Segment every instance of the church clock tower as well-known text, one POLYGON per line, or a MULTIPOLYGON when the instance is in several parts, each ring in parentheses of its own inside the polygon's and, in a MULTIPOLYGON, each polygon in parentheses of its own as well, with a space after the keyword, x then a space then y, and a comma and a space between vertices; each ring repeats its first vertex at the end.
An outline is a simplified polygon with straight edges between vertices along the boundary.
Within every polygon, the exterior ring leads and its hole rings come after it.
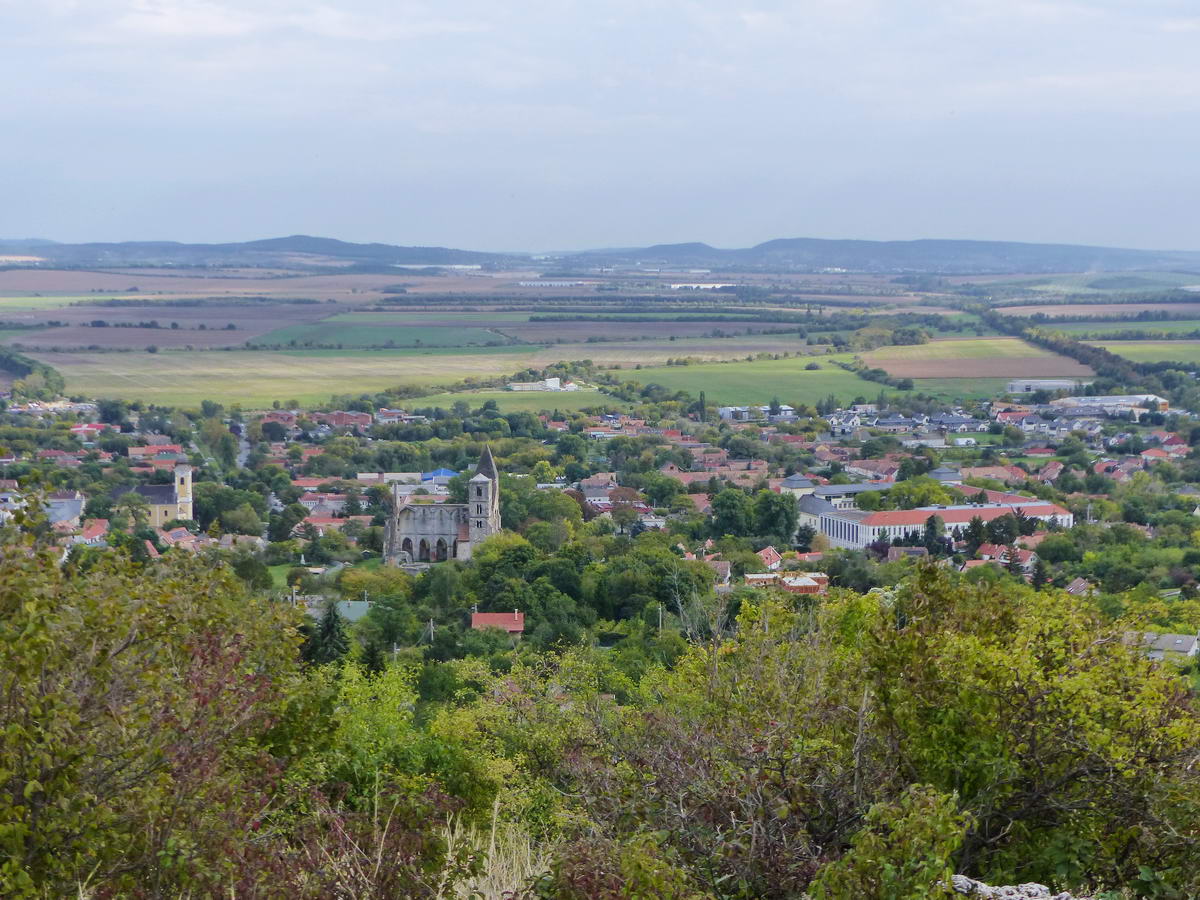
POLYGON ((467 510, 470 540, 473 547, 492 534, 498 533, 501 529, 499 505, 499 479, 494 460, 489 446, 485 443, 475 475, 468 482, 467 510))

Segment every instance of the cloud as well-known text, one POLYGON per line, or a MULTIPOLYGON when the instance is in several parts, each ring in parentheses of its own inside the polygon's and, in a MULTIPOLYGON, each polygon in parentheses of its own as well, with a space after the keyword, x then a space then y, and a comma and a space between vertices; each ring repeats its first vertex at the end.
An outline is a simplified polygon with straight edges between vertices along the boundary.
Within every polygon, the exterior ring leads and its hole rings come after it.
MULTIPOLYGON (((247 186, 270 171, 302 193, 335 182, 346 192, 344 218, 374 208, 375 197, 340 177, 383 166, 397 194, 415 195, 420 180, 521 184, 531 199, 548 179, 562 188, 556 200, 577 211, 580 240, 608 219, 614 185, 637 183, 641 203, 677 209, 681 197, 717 196, 706 221, 692 213, 677 227, 697 237, 724 230, 728 244, 758 206, 780 217, 806 203, 801 221, 853 232, 848 223, 871 220, 881 193, 906 197, 904 185, 933 184, 952 171, 959 189, 979 188, 974 219, 949 201, 937 208, 960 234, 994 227, 985 210, 1010 207, 979 161, 1004 167, 1006 179, 1060 172, 1066 197, 1112 189, 1101 181, 1075 184, 1081 158, 1112 177, 1137 182, 1147 159, 1174 184, 1180 207, 1157 214, 1154 228, 1200 234, 1182 207, 1200 202, 1194 169, 1162 155, 1200 140, 1200 57, 1193 44, 1200 23, 1191 0, 956 0, 604 0, 456 0, 0 0, 0 114, 19 139, 0 141, 0 166, 32 174, 20 204, 0 206, 0 233, 28 233, 21 220, 59 211, 65 228, 78 220, 56 178, 78 178, 80 203, 97 210, 124 204, 120 185, 157 178, 179 196, 201 197, 214 181, 247 186), (747 192, 740 204, 724 184, 747 192)), ((440 193, 450 223, 487 221, 486 191, 440 193)), ((259 221, 261 234, 279 222, 264 208, 232 204, 230 221, 259 221)), ((547 198, 504 208, 507 215, 543 216, 547 198)), ((1113 235, 1128 228, 1140 209, 1116 211, 1113 235)), ((170 221, 159 217, 152 230, 171 234, 170 221)), ((504 244, 513 244, 512 222, 503 227, 504 244)))

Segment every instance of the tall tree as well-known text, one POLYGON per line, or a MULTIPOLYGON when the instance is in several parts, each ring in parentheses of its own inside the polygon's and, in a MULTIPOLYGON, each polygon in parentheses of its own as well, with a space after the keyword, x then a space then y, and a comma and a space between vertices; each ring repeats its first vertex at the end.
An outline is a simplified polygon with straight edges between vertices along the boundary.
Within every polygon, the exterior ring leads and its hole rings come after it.
POLYGON ((327 605, 323 614, 303 647, 302 654, 306 661, 316 664, 324 664, 337 661, 344 657, 350 647, 346 631, 346 623, 337 608, 336 601, 331 601, 327 605))

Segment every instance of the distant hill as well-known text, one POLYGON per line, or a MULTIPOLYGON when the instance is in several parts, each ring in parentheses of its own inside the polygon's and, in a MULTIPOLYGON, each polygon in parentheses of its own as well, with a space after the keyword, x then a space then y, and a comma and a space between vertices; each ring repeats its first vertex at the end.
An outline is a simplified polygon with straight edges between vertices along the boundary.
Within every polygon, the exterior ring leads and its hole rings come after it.
POLYGON ((386 271, 398 266, 478 265, 493 268, 538 265, 556 270, 578 270, 606 266, 641 268, 704 268, 726 271, 784 271, 815 272, 830 270, 888 273, 987 274, 1072 272, 1119 272, 1170 269, 1200 272, 1200 252, 1152 251, 1074 245, 958 240, 869 241, 798 238, 772 240, 746 249, 722 249, 698 242, 564 253, 534 261, 529 255, 492 253, 437 247, 418 247, 371 243, 360 244, 319 237, 297 235, 238 243, 194 244, 172 242, 60 243, 40 239, 0 240, 0 251, 42 256, 44 266, 88 268, 139 266, 222 267, 233 266, 307 268, 315 270, 386 271))
POLYGON ((406 247, 378 243, 358 244, 334 239, 298 235, 237 243, 193 244, 173 242, 138 242, 70 244, 39 241, 0 241, 0 250, 33 252, 46 260, 45 265, 61 267, 104 268, 131 266, 181 266, 225 267, 229 266, 327 268, 384 269, 399 265, 419 266, 475 265, 502 266, 520 259, 506 255, 435 247, 406 247))
POLYGON ((729 270, 737 269, 811 271, 830 269, 888 273, 919 272, 947 274, 1077 272, 1177 268, 1200 268, 1200 252, 1149 251, 1074 245, 958 240, 871 241, 794 238, 773 240, 745 249, 717 249, 703 243, 657 245, 640 249, 590 251, 566 257, 563 262, 576 265, 614 264, 701 267, 729 270))

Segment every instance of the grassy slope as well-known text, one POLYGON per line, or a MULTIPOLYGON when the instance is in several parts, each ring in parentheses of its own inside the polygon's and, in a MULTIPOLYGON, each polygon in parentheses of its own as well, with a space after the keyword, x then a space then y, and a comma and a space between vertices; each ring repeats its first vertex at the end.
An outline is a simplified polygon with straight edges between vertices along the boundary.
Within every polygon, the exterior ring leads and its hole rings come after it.
POLYGON ((1102 342, 1088 342, 1135 362, 1149 362, 1172 361, 1200 364, 1200 341, 1104 341, 1102 342))
POLYGON ((1177 321, 1145 322, 1134 321, 1126 322, 1104 322, 1055 324, 1051 326, 1055 330, 1071 334, 1092 333, 1113 333, 1131 331, 1174 333, 1191 332, 1200 329, 1200 320, 1181 320, 1177 321))
POLYGON ((869 361, 877 364, 882 361, 918 359, 925 360, 1051 357, 1052 353, 1016 338, 1006 337, 978 338, 936 340, 925 344, 915 345, 882 347, 865 355, 869 361))
POLYGON ((432 346, 437 347, 458 347, 507 340, 504 336, 482 328, 461 326, 444 327, 380 322, 369 320, 350 322, 324 320, 319 322, 293 325, 272 331, 256 339, 256 343, 275 344, 287 344, 292 341, 299 343, 341 344, 347 347, 377 346, 392 341, 396 347, 432 346))
POLYGON ((1104 296, 1164 288, 1166 289, 1200 284, 1200 275, 1182 273, 1149 271, 1151 272, 1103 273, 1076 273, 1053 275, 1043 278, 1005 282, 996 282, 997 286, 1007 286, 1022 287, 1045 293, 1094 294, 1104 296))
POLYGON ((169 405, 196 406, 204 399, 255 406, 293 399, 303 403, 325 402, 334 394, 360 394, 402 385, 443 386, 465 379, 503 376, 528 368, 540 368, 558 361, 591 359, 599 365, 617 365, 629 368, 641 362, 660 363, 673 356, 695 355, 708 358, 737 358, 752 353, 796 349, 799 343, 765 336, 744 336, 738 338, 616 342, 462 348, 433 348, 388 350, 182 351, 105 353, 101 352, 40 352, 30 353, 63 373, 69 393, 97 397, 117 397, 169 405))
POLYGON ((536 392, 480 391, 445 393, 417 398, 407 402, 411 408, 441 407, 450 408, 457 401, 467 402, 473 410, 489 400, 494 400, 502 412, 531 412, 574 411, 597 406, 624 407, 628 405, 612 397, 593 390, 582 390, 575 392, 536 392))
POLYGON ((702 389, 708 401, 724 405, 766 404, 776 397, 782 402, 794 405, 801 403, 812 404, 832 394, 840 400, 852 400, 855 396, 875 397, 883 386, 863 379, 834 365, 833 359, 850 360, 849 353, 835 356, 724 363, 711 363, 682 366, 647 367, 620 373, 626 377, 644 384, 658 384, 670 390, 686 390, 696 397, 702 389), (808 372, 804 366, 816 361, 822 369, 808 372))

